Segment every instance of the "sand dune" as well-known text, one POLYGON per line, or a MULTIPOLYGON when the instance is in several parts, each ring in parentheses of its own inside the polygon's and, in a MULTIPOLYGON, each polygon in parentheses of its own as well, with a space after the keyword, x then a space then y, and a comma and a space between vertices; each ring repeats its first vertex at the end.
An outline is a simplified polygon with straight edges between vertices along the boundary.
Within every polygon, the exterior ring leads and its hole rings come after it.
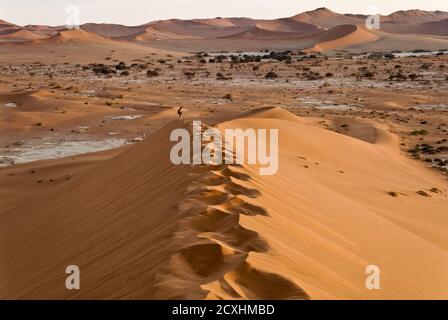
POLYGON ((120 25, 106 24, 85 24, 80 27, 85 30, 96 33, 103 36, 123 40, 128 40, 149 41, 167 39, 205 38, 211 38, 240 32, 249 28, 255 25, 257 20, 246 18, 216 18, 214 19, 202 19, 182 20, 176 19, 161 21, 155 21, 144 25, 133 27, 128 27, 120 25))
POLYGON ((111 56, 120 61, 126 60, 131 56, 135 59, 142 59, 147 56, 152 55, 164 57, 168 54, 178 57, 184 55, 184 52, 178 52, 167 49, 159 49, 154 47, 128 41, 120 41, 102 38, 100 41, 89 42, 81 41, 51 41, 44 39, 24 42, 21 42, 20 55, 17 54, 18 47, 11 42, 7 45, 0 45, 0 53, 2 57, 2 61, 10 63, 36 62, 49 63, 60 63, 62 62, 87 64, 97 62, 108 62, 105 58, 111 56))
POLYGON ((278 19, 269 21, 265 21, 257 23, 258 28, 270 31, 279 32, 288 32, 309 33, 318 32, 319 28, 311 24, 304 23, 288 18, 278 19))
POLYGON ((32 91, 18 92, 10 94, 4 94, 0 95, 0 101, 15 101, 20 111, 25 111, 29 112, 38 111, 47 111, 52 108, 56 107, 59 103, 51 103, 51 98, 54 98, 54 95, 47 90, 35 90, 37 91, 32 91))
POLYGON ((316 44, 311 48, 307 50, 312 51, 325 51, 344 48, 350 46, 373 42, 379 39, 379 36, 373 32, 368 30, 364 27, 352 25, 342 25, 333 28, 320 34, 316 38, 316 44))
POLYGON ((71 30, 64 30, 59 32, 55 35, 45 39, 41 40, 35 41, 35 43, 42 44, 53 44, 71 42, 77 42, 94 43, 103 42, 103 43, 111 41, 107 39, 94 33, 88 32, 81 29, 75 29, 71 30))
POLYGON ((38 34, 42 36, 50 37, 59 34, 57 33, 66 29, 65 26, 59 26, 53 27, 42 25, 28 25, 21 28, 23 29, 38 34))
POLYGON ((220 124, 217 128, 278 128, 280 132, 280 172, 274 176, 261 177, 254 166, 173 166, 169 160, 169 132, 178 127, 190 128, 191 124, 174 121, 140 143, 28 202, 0 215, 0 267, 0 298, 84 298, 229 299, 323 299, 446 298, 447 284, 448 249, 445 184, 440 177, 398 153, 396 138, 377 126, 378 138, 370 143, 316 127, 282 109, 263 109, 236 120, 220 124), (76 263, 81 269, 83 291, 64 290, 65 266, 76 263), (380 265, 385 290, 366 290, 364 283, 366 265, 380 265), (415 191, 437 187, 444 192, 428 198, 417 195, 415 191), (401 194, 395 199, 386 193, 394 189, 401 194))
POLYGON ((390 22, 398 24, 409 23, 413 24, 424 23, 433 21, 437 21, 445 19, 448 19, 448 12, 438 11, 411 10, 407 10, 405 11, 401 10, 393 13, 387 16, 382 16, 382 22, 390 22))
POLYGON ((390 51, 394 50, 411 51, 416 49, 435 50, 444 49, 447 45, 447 38, 443 37, 423 35, 413 34, 398 34, 379 30, 375 30, 373 33, 378 36, 378 40, 361 43, 353 43, 344 48, 344 50, 348 50, 354 52, 367 52, 390 51))
POLYGON ((18 31, 14 31, 10 33, 2 34, 0 36, 0 41, 29 41, 33 40, 42 39, 46 37, 33 32, 27 30, 19 29, 18 31))
POLYGON ((386 30, 395 32, 404 33, 409 33, 429 35, 442 36, 448 36, 448 18, 443 20, 435 21, 418 24, 406 25, 400 24, 402 25, 387 25, 386 30))
POLYGON ((257 23, 255 27, 237 34, 230 35, 222 38, 233 39, 256 40, 272 39, 276 40, 293 39, 316 33, 318 33, 320 29, 313 25, 292 20, 293 19, 276 19, 278 20, 265 21, 257 23))
POLYGON ((321 28, 332 28, 339 25, 350 24, 357 24, 364 23, 365 20, 355 16, 348 16, 334 12, 326 8, 319 8, 312 11, 304 12, 292 17, 293 20, 305 23, 313 24, 321 28))
POLYGON ((20 28, 16 25, 0 19, 0 31, 7 30, 18 29, 20 28))
POLYGON ((257 24, 258 20, 249 18, 215 18, 213 19, 193 19, 193 21, 202 24, 217 27, 251 27, 257 24))
MULTIPOLYGON (((251 187, 262 193, 256 202, 269 212, 269 218, 242 219, 242 225, 259 233, 272 246, 266 255, 253 254, 247 260, 263 270, 282 270, 282 275, 292 280, 313 298, 363 298, 367 299, 390 298, 446 298, 448 251, 448 239, 444 231, 448 222, 446 215, 446 196, 427 198, 417 195, 415 189, 430 189, 432 184, 437 184, 441 189, 446 183, 440 177, 414 163, 398 152, 397 140, 382 127, 376 126, 377 138, 371 143, 316 128, 301 121, 296 121, 288 114, 274 109, 264 114, 252 114, 249 118, 225 123, 220 127, 261 128, 279 128, 281 157, 279 174, 265 179, 257 177, 251 187), (365 265, 376 264, 384 271, 384 290, 370 291, 364 288, 364 275, 365 265), (386 195, 389 189, 398 191, 400 195, 398 199, 386 195), (430 271, 427 267, 427 261, 432 261, 430 271), (426 287, 434 288, 430 293, 426 287)), ((255 174, 256 168, 248 168, 248 175, 255 174)))
POLYGON ((444 20, 433 22, 429 22, 421 24, 414 32, 414 33, 425 34, 433 35, 448 36, 448 19, 444 19, 444 20))
POLYGON ((171 19, 173 20, 158 21, 148 24, 148 26, 160 31, 161 32, 168 32, 172 34, 177 34, 184 37, 199 38, 215 38, 222 37, 241 32, 246 30, 251 27, 245 26, 224 26, 230 24, 228 23, 221 25, 218 23, 207 21, 204 22, 200 20, 187 20, 171 19))
MULTIPOLYGON (((239 213, 250 216, 266 214, 264 210, 237 197, 242 196, 256 197, 257 193, 240 185, 238 181, 245 181, 251 177, 227 167, 174 167, 164 152, 169 150, 169 133, 181 123, 176 122, 163 129, 143 143, 96 168, 89 173, 72 180, 46 195, 40 197, 42 214, 36 215, 5 213, 0 219, 9 221, 7 229, 12 230, 24 220, 38 218, 26 233, 34 239, 24 254, 16 259, 36 263, 33 268, 44 273, 32 275, 14 284, 16 276, 25 271, 30 265, 23 264, 12 273, 3 273, 0 291, 2 297, 14 296, 23 298, 52 297, 76 297, 56 284, 58 278, 62 280, 59 268, 72 259, 87 269, 84 274, 85 288, 90 288, 86 297, 82 293, 78 298, 88 297, 95 298, 210 298, 236 296, 244 298, 308 298, 307 294, 295 284, 276 273, 259 270, 246 261, 250 252, 266 252, 266 244, 256 233, 239 226, 239 213), (63 220, 59 215, 58 200, 68 190, 71 195, 84 201, 74 201, 77 205, 64 214, 63 220), (51 220, 55 222, 54 227, 40 229, 51 220), (109 183, 118 178, 121 182, 120 186, 109 183), (54 263, 47 263, 51 255, 54 263), (32 288, 27 283, 30 279, 33 283, 32 288), (217 290, 206 289, 218 286, 217 290), (55 238, 61 241, 56 245, 55 238), (151 184, 158 186, 152 189, 151 184)), ((9 248, 16 247, 11 234, 2 233, 2 244, 8 243, 9 248)), ((5 264, 14 263, 5 254, 0 259, 3 271, 9 269, 5 264)))
POLYGON ((304 32, 292 32, 272 31, 261 28, 257 26, 247 31, 240 33, 228 36, 222 37, 222 39, 231 39, 252 40, 276 40, 295 39, 304 36, 304 32))
POLYGON ((80 26, 82 30, 102 36, 108 38, 113 38, 122 39, 143 31, 145 26, 131 27, 115 24, 104 24, 88 23, 80 26))
MULTIPOLYGON (((310 44, 316 44, 315 51, 339 50, 366 51, 375 45, 363 46, 373 42, 382 32, 371 32, 363 29, 367 16, 360 14, 339 14, 323 7, 312 11, 303 12, 292 17, 269 20, 254 19, 241 17, 229 18, 192 19, 188 20, 176 19, 154 21, 137 26, 127 26, 115 24, 88 23, 81 26, 81 30, 66 30, 64 26, 54 27, 33 25, 22 27, 0 20, 0 44, 24 44, 28 41, 42 44, 81 43, 106 43, 109 39, 162 49, 187 52, 196 51, 246 51, 275 50, 301 50, 312 47, 310 44), (352 31, 348 25, 361 27, 352 31), (322 42, 322 37, 330 39, 322 42)), ((448 12, 436 11, 407 10, 397 12, 381 17, 381 31, 398 34, 391 42, 392 37, 385 36, 386 40, 381 42, 385 50, 407 50, 443 48, 447 47, 448 39, 439 37, 446 36, 448 12), (409 43, 409 34, 421 34, 420 43, 409 43), (401 39, 402 34, 407 39, 401 39), (407 43, 405 48, 402 43, 407 43)))
POLYGON ((169 31, 164 31, 160 30, 156 27, 152 26, 148 27, 142 32, 137 35, 134 35, 134 39, 138 41, 144 41, 163 40, 172 39, 170 40, 183 39, 189 39, 192 37, 191 36, 179 34, 169 31))

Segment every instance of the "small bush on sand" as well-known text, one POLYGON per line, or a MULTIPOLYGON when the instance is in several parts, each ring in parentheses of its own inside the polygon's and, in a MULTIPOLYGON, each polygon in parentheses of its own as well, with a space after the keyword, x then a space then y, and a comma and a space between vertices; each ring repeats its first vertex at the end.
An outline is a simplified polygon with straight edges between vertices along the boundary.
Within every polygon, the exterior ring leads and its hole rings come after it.
POLYGON ((225 76, 221 73, 217 73, 216 78, 218 80, 223 81, 230 80, 233 78, 225 76))
POLYGON ((428 131, 423 129, 421 130, 415 130, 409 133, 412 135, 428 135, 428 131))
POLYGON ((115 68, 117 70, 126 70, 127 68, 126 64, 124 63, 126 62, 120 61, 122 62, 118 62, 120 63, 116 65, 115 68))
POLYGON ((184 74, 187 78, 188 79, 190 80, 194 78, 196 74, 196 72, 192 71, 184 71, 184 74))
POLYGON ((278 76, 275 72, 271 71, 269 71, 265 76, 266 79, 273 79, 278 78, 278 76))
POLYGON ((150 77, 154 77, 159 76, 159 72, 156 70, 148 70, 147 72, 147 76, 150 77))

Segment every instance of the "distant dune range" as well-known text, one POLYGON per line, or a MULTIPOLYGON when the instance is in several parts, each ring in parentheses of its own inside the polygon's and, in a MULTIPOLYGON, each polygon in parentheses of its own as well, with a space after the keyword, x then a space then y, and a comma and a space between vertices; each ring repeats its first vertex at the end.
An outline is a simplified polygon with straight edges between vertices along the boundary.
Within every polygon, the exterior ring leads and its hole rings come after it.
POLYGON ((442 189, 447 185, 443 178, 398 152, 398 139, 385 128, 367 120, 362 125, 372 128, 368 134, 358 138, 342 135, 319 127, 280 108, 267 108, 253 111, 240 118, 218 124, 217 128, 276 128, 281 131, 279 173, 273 176, 258 176, 258 166, 209 165, 197 166, 173 166, 168 157, 172 144, 168 138, 172 130, 180 127, 191 128, 191 123, 172 121, 140 143, 95 164, 92 157, 73 161, 71 165, 87 167, 74 178, 2 213, 0 219, 0 298, 17 299, 313 299, 448 299, 448 247, 446 201, 444 195, 420 196, 414 191, 436 187, 442 189), (383 290, 365 290, 365 267, 371 264, 381 265, 383 290), (66 265, 76 264, 81 268, 82 290, 68 291, 64 286, 66 265), (393 189, 400 193, 401 200, 388 196, 387 191, 393 189))
POLYGON ((260 20, 248 18, 220 18, 183 20, 177 19, 154 21, 140 26, 127 26, 115 24, 104 24, 88 23, 80 26, 82 31, 77 30, 69 31, 64 26, 55 27, 31 25, 20 27, 0 19, 0 45, 21 44, 29 45, 82 43, 105 44, 109 41, 132 42, 139 45, 166 50, 187 52, 200 51, 257 51, 265 49, 276 50, 297 50, 320 51, 340 50, 359 51, 380 49, 385 50, 399 50, 420 49, 435 50, 448 48, 448 12, 414 10, 400 11, 381 17, 381 30, 369 30, 365 27, 366 15, 337 13, 325 8, 319 8, 312 11, 301 13, 291 17, 269 20, 260 20), (402 44, 412 39, 416 40, 404 46, 402 44), (374 44, 380 42, 380 47, 374 44))

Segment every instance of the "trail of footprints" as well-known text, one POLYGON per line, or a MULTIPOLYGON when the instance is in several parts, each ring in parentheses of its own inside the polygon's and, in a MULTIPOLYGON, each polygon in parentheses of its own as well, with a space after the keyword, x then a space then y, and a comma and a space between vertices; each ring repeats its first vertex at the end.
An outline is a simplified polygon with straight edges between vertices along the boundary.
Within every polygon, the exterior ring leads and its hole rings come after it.
POLYGON ((240 184, 241 181, 250 181, 251 177, 236 170, 237 165, 204 165, 196 167, 195 178, 189 187, 187 199, 178 207, 185 217, 181 220, 174 236, 175 245, 178 249, 170 258, 167 264, 156 277, 156 299, 203 299, 207 297, 221 299, 227 298, 238 299, 309 299, 307 293, 292 282, 277 274, 257 270, 246 261, 250 252, 264 253, 268 251, 268 245, 256 232, 245 228, 239 224, 240 215, 253 216, 269 216, 265 209, 245 201, 241 196, 255 199, 259 194, 258 190, 248 188, 240 184), (214 291, 213 295, 209 296, 209 291, 214 291))

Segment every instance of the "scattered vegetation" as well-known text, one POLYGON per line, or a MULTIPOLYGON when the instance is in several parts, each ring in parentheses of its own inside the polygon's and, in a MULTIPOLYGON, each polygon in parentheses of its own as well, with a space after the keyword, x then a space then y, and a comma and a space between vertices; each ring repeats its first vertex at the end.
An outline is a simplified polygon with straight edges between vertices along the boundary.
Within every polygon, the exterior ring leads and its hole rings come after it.
POLYGON ((147 70, 147 76, 150 77, 155 77, 159 76, 159 71, 156 69, 151 69, 147 70))
POLYGON ((269 71, 265 76, 266 79, 273 79, 278 78, 278 75, 273 71, 269 71))

